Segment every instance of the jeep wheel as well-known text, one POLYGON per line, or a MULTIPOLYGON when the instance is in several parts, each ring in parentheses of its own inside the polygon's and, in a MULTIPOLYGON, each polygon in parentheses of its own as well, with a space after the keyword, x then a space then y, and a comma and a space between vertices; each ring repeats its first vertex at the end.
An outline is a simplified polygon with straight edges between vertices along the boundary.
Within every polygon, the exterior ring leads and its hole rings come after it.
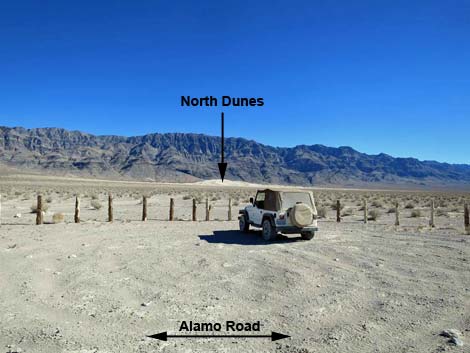
POLYGON ((262 224, 262 236, 264 240, 269 241, 274 239, 276 235, 276 231, 274 227, 269 219, 265 219, 262 224))
POLYGON ((305 240, 309 240, 313 239, 314 236, 314 232, 302 232, 301 235, 302 239, 305 240))
POLYGON ((248 232, 249 230, 249 223, 248 223, 245 215, 241 215, 239 218, 239 228, 241 232, 248 232))

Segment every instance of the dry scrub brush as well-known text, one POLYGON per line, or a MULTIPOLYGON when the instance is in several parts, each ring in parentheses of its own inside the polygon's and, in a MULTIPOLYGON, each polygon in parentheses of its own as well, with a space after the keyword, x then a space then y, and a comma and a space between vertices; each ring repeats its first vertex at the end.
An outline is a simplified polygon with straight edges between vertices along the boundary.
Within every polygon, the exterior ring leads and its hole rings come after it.
POLYGON ((90 203, 91 207, 96 210, 98 210, 102 208, 102 205, 99 200, 92 200, 90 203))
POLYGON ((436 214, 439 217, 447 217, 449 216, 448 212, 443 209, 437 209, 436 214))
MULTIPOLYGON (((332 202, 331 205, 331 209, 333 210, 337 210, 337 202, 332 202)), ((345 207, 344 204, 340 203, 340 210, 341 210, 345 207)))
POLYGON ((65 217, 63 213, 54 213, 52 217, 52 220, 54 224, 63 223, 65 219, 65 217))
POLYGON ((371 207, 381 208, 383 207, 383 203, 382 202, 378 200, 374 200, 371 205, 373 206, 371 207))
MULTIPOLYGON (((31 213, 35 214, 35 212, 36 214, 38 210, 37 208, 37 204, 33 204, 31 207, 31 213)), ((49 210, 49 206, 46 202, 45 205, 43 202, 42 206, 42 210, 43 212, 47 212, 48 208, 49 210)))
POLYGON ((369 220, 376 221, 380 216, 380 212, 377 210, 371 210, 369 213, 368 221, 369 220))
POLYGON ((317 214, 318 218, 326 218, 327 216, 327 212, 328 212, 327 208, 322 206, 322 207, 317 208, 317 214))

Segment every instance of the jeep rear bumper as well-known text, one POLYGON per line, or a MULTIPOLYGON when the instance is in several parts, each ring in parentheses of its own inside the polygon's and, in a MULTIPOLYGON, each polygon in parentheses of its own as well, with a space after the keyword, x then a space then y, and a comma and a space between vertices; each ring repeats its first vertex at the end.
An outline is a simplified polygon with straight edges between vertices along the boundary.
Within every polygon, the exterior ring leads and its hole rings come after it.
POLYGON ((301 228, 293 226, 276 226, 276 230, 282 233, 289 234, 294 234, 307 233, 311 233, 317 231, 318 231, 318 227, 305 227, 301 228))

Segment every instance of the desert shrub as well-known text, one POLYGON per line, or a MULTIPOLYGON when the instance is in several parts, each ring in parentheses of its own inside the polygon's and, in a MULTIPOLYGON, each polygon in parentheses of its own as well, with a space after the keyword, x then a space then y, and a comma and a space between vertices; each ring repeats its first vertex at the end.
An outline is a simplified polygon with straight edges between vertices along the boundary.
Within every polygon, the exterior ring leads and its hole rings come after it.
POLYGON ((396 211, 395 207, 392 207, 388 209, 387 213, 391 214, 396 212, 396 211))
POLYGON ((374 207, 378 208, 382 208, 383 206, 382 202, 378 200, 374 200, 371 205, 374 207))
POLYGON ((448 207, 448 202, 445 200, 439 200, 437 204, 439 206, 437 207, 441 207, 445 208, 448 207))
POLYGON ((90 204, 93 209, 98 210, 102 208, 102 204, 98 201, 100 200, 92 200, 90 204))
POLYGON ((448 212, 442 209, 437 209, 436 214, 437 216, 441 216, 448 217, 448 212))
MULTIPOLYGON (((333 210, 337 210, 337 202, 335 201, 336 202, 332 202, 331 205, 331 209, 333 210)), ((345 205, 344 207, 344 204, 340 204, 340 210, 344 209, 345 205)))
POLYGON ((342 212, 342 216, 351 216, 353 214, 353 210, 351 208, 347 208, 343 211, 342 212))
POLYGON ((50 197, 48 197, 45 199, 46 203, 52 203, 53 200, 52 197, 48 196, 50 197))
POLYGON ((189 200, 193 198, 191 195, 184 195, 182 199, 185 200, 189 200))
POLYGON ((325 207, 319 207, 317 210, 317 214, 318 218, 326 218, 327 214, 327 208, 325 207))
POLYGON ((236 199, 233 203, 233 206, 239 206, 240 204, 241 203, 237 200, 236 199))
POLYGON ((97 194, 93 194, 90 196, 92 200, 97 200, 98 199, 98 195, 97 194))
POLYGON ((65 217, 63 213, 54 213, 52 217, 52 220, 54 224, 63 223, 65 219, 65 217))
MULTIPOLYGON (((33 204, 31 207, 31 213, 37 213, 37 204, 33 204)), ((45 204, 43 203, 42 207, 42 211, 44 212, 48 212, 47 211, 49 207, 49 206, 46 202, 45 204)))
POLYGON ((411 213, 411 217, 413 218, 417 218, 422 217, 422 214, 420 210, 413 210, 411 213))
POLYGON ((409 202, 405 205, 405 209, 413 209, 415 208, 415 204, 413 202, 409 202))
POLYGON ((380 212, 377 210, 372 210, 369 212, 369 216, 368 219, 371 220, 376 221, 380 216, 380 212))

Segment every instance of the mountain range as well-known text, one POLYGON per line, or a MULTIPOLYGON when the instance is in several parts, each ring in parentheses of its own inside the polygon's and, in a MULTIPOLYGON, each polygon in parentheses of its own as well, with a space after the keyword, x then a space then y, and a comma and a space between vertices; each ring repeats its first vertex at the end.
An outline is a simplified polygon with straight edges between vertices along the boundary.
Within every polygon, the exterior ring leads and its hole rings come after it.
MULTIPOLYGON (((221 146, 219 137, 187 133, 154 133, 141 136, 126 137, 120 136, 97 136, 87 133, 56 128, 43 128, 27 129, 19 127, 0 127, 0 168, 14 168, 20 171, 39 173, 120 179, 185 182, 219 178, 217 163, 220 158, 221 146)), ((395 158, 385 154, 370 155, 359 152, 350 147, 328 147, 321 145, 301 145, 293 147, 274 147, 241 138, 226 138, 225 143, 225 159, 228 164, 226 179, 263 183, 324 186, 363 187, 385 186, 410 188, 443 187, 470 189, 470 165, 441 163, 433 161, 422 161, 412 158, 395 158)))

